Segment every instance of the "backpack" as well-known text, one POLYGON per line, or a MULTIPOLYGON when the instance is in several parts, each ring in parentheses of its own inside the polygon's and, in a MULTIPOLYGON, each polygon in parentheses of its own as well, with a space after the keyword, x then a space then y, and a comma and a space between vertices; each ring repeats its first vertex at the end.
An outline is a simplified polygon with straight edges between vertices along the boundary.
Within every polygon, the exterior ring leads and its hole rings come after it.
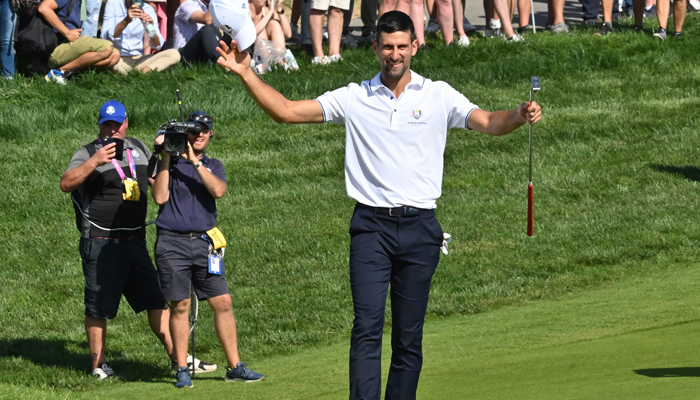
MULTIPOLYGON (((15 52, 19 58, 34 58, 47 56, 51 54, 58 45, 58 37, 53 27, 49 24, 37 13, 38 5, 34 0, 14 0, 12 1, 20 3, 22 13, 15 43, 15 52)), ((76 0, 70 0, 65 17, 59 20, 64 24, 74 6, 76 0)))
MULTIPOLYGON (((84 216, 82 208, 82 199, 77 189, 71 193, 71 197, 75 214, 75 220, 78 231, 82 232, 83 225, 84 221, 84 216)), ((84 146, 88 153, 88 158, 91 158, 96 152, 96 146, 94 142, 92 142, 84 146)), ((132 144, 145 154, 146 154, 146 150, 143 143, 138 140, 133 140, 132 144)))

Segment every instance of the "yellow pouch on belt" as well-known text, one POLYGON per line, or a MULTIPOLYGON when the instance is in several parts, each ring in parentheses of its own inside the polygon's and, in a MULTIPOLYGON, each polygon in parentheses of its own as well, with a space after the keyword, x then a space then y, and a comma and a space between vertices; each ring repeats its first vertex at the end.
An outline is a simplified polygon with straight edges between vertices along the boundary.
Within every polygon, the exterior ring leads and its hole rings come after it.
POLYGON ((124 188, 123 199, 129 201, 139 201, 140 197, 140 191, 138 186, 138 182, 130 179, 123 180, 124 188))
POLYGON ((215 251, 223 247, 226 247, 226 241, 223 235, 219 229, 215 227, 205 233, 210 237, 215 251))

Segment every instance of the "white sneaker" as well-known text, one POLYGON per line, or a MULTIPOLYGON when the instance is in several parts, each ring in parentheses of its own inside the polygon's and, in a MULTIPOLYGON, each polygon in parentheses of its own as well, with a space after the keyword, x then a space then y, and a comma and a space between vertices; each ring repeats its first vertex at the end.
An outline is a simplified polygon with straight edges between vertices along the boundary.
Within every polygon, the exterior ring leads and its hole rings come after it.
POLYGON ((328 56, 328 59, 330 63, 338 62, 343 60, 342 56, 340 54, 336 54, 334 55, 328 56))
POLYGON ((104 363, 99 367, 97 368, 92 371, 91 375, 98 378, 100 380, 104 380, 114 376, 115 374, 113 370, 105 363, 104 363))
POLYGON ((506 39, 506 42, 510 43, 519 42, 523 42, 524 40, 524 39, 521 35, 517 34, 515 34, 511 37, 506 39))
POLYGON ((66 85, 66 81, 64 72, 58 69, 53 69, 45 76, 45 80, 48 82, 53 82, 51 81, 58 83, 62 85, 66 85))
POLYGON ((457 45, 461 47, 465 47, 469 46, 470 42, 468 37, 467 36, 463 36, 462 38, 461 36, 457 42, 457 45))
MULTIPOLYGON (((217 364, 207 363, 203 362, 197 358, 194 358, 195 373, 199 373, 212 372, 217 370, 217 364)), ((188 364, 188 368, 191 368, 193 361, 193 357, 188 354, 187 360, 188 364)))
POLYGON ((474 32, 478 29, 474 26, 474 25, 470 23, 466 17, 464 17, 463 20, 463 28, 465 32, 465 33, 474 32))
MULTIPOLYGON (((195 369, 195 373, 203 373, 216 371, 219 367, 215 364, 203 362, 197 358, 194 358, 196 368, 195 369)), ((187 366, 188 370, 191 370, 193 365, 193 360, 192 356, 188 354, 187 359, 187 366)), ((176 362, 171 361, 171 367, 173 371, 177 372, 179 368, 176 362)))
POLYGON ((321 57, 314 57, 312 60, 312 64, 315 65, 327 65, 331 62, 328 57, 324 56, 319 56, 321 57))

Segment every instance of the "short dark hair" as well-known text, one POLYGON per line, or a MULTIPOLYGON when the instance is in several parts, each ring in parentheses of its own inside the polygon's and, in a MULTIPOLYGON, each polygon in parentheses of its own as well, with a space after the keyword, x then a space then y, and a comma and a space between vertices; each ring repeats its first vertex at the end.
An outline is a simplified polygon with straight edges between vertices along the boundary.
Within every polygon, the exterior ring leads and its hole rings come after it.
POLYGON ((390 11, 383 14, 378 20, 376 29, 377 39, 380 37, 381 33, 408 32, 411 38, 411 42, 416 41, 415 29, 411 18, 406 14, 400 11, 390 11))

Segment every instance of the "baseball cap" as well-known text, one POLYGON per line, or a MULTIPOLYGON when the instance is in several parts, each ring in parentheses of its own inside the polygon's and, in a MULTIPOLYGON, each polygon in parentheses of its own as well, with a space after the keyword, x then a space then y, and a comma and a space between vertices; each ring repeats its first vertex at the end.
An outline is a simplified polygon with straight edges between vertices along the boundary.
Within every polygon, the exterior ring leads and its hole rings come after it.
POLYGON ((187 122, 198 122, 203 124, 207 126, 210 131, 212 130, 212 120, 210 116, 206 113, 203 111, 193 111, 187 118, 187 122))
POLYGON ((248 48, 254 43, 257 36, 256 30, 251 18, 248 6, 248 0, 212 0, 209 5, 209 9, 214 23, 216 27, 221 29, 236 41, 238 49, 242 51, 248 48))
POLYGON ((115 100, 109 100, 102 105, 100 110, 99 117, 99 125, 107 121, 115 121, 120 123, 124 122, 127 117, 125 106, 121 103, 115 100))

